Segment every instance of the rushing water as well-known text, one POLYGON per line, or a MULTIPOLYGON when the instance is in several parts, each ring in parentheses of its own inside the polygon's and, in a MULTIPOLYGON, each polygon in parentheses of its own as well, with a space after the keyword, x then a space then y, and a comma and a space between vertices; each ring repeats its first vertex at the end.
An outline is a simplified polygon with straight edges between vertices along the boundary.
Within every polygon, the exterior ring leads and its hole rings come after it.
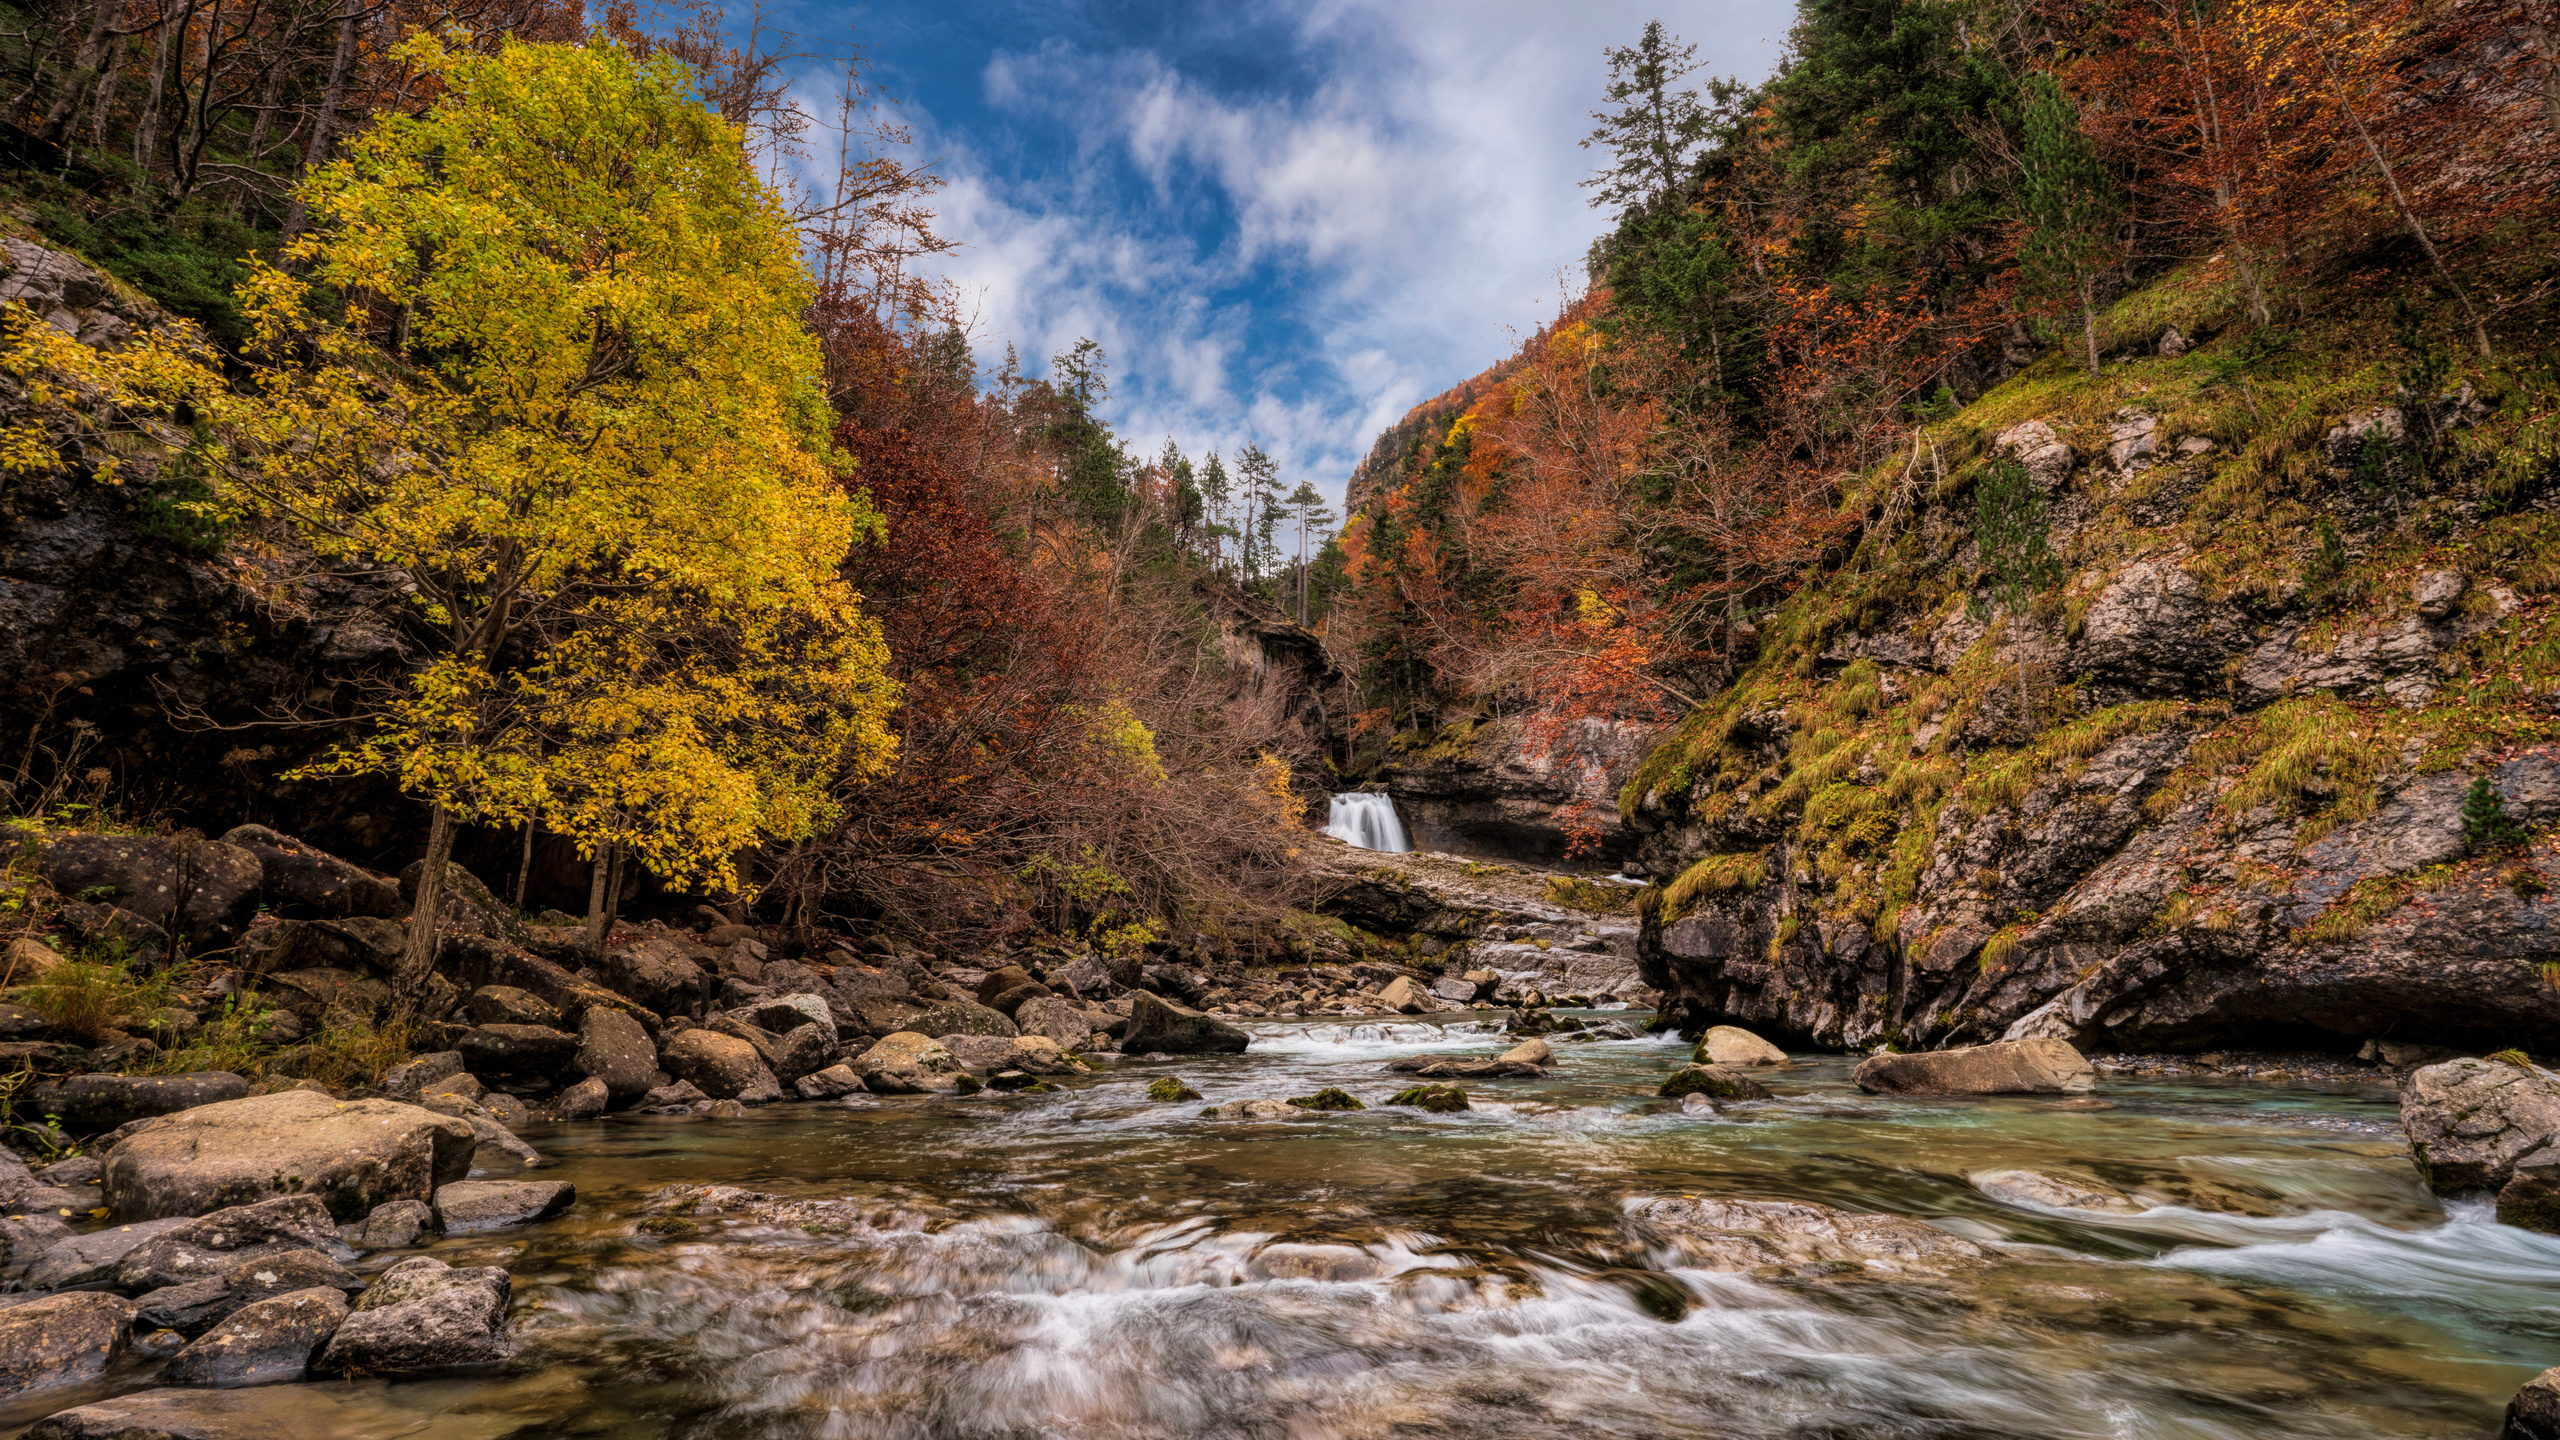
POLYGON ((779 1107, 733 1121, 638 1116, 527 1132, 581 1192, 570 1216, 530 1231, 446 1242, 444 1258, 512 1267, 527 1362, 504 1378, 313 1386, 299 1394, 344 1405, 338 1433, 438 1437, 974 1437, 1138 1440, 1156 1437, 1698 1437, 2263 1440, 2273 1437, 2486 1437, 2514 1386, 2560 1354, 2560 1242, 2436 1206, 2411 1171, 2388 1090, 2155 1082, 2103 1083, 2092 1099, 1936 1101, 1861 1097, 1836 1059, 1784 1072, 1778 1099, 1699 1115, 1649 1099, 1682 1047, 1661 1039, 1564 1046, 1548 1079, 1477 1084, 1468 1114, 1379 1109, 1275 1123, 1223 1123, 1143 1099, 1148 1079, 1177 1073, 1217 1101, 1343 1086, 1374 1103, 1405 1082, 1380 1063, 1424 1049, 1485 1050, 1487 1035, 1339 1024, 1272 1024, 1246 1056, 1128 1063, 1054 1094, 779 1107), (1788 1199, 1915 1217, 1998 1250, 1992 1264, 1942 1274, 1754 1276, 1685 1269, 1626 1228, 1627 1201, 1666 1194, 1788 1199), (760 1229, 651 1216, 647 1198, 675 1182, 717 1182, 839 1204, 760 1229), (1965 1177, 2015 1167, 2099 1178, 2146 1208, 2108 1216, 1999 1204, 1965 1177))
POLYGON ((1393 853, 1405 853, 1414 850, 1389 795, 1376 793, 1350 792, 1332 795, 1325 834, 1360 848, 1393 853))

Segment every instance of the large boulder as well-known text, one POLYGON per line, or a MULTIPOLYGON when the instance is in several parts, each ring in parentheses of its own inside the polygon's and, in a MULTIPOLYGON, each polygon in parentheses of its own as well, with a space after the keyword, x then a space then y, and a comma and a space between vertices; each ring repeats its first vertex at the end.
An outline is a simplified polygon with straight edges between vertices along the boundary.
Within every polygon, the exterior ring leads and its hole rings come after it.
POLYGON ((1663 1098, 1684 1098, 1690 1095, 1704 1095, 1711 1099, 1742 1100, 1758 1100, 1771 1098, 1771 1092, 1739 1069, 1715 1065, 1691 1065, 1681 1068, 1662 1083, 1657 1092, 1663 1098))
POLYGON ((591 1007, 580 1020, 573 1069, 602 1084, 612 1102, 628 1103, 656 1085, 660 1071, 658 1051, 643 1027, 626 1013, 600 1006, 591 1007))
POLYGON ((317 1195, 340 1220, 355 1220, 386 1200, 427 1198, 437 1185, 464 1178, 476 1140, 469 1125, 401 1102, 378 1099, 341 1102, 311 1091, 293 1090, 205 1106, 162 1117, 119 1143, 106 1159, 103 1198, 114 1217, 124 1221, 203 1213, 268 1198, 280 1190, 317 1195))
POLYGON ((213 1212, 151 1236, 126 1251, 116 1265, 115 1282, 131 1292, 145 1293, 229 1273, 238 1263, 300 1250, 321 1250, 338 1244, 333 1215, 316 1195, 288 1195, 213 1212))
POLYGON ((464 1012, 474 1023, 534 1026, 557 1030, 563 1019, 557 1008, 528 991, 509 985, 485 985, 471 992, 463 1001, 464 1012))
POLYGON ((123 836, 66 833, 45 841, 38 858, 42 875, 55 890, 67 896, 102 888, 112 892, 116 906, 185 936, 199 950, 235 945, 259 905, 264 870, 257 857, 246 849, 194 836, 123 836))
POLYGON ((1852 1081, 1868 1093, 1935 1096, 2083 1092, 2094 1085, 2094 1072, 2084 1057, 2068 1043, 2055 1039, 2029 1039, 1993 1043, 1945 1051, 1874 1055, 1861 1062, 1852 1073, 1852 1081))
POLYGON ((2507 1408, 2499 1440, 2560 1440, 2560 1366, 2542 1372, 2519 1389, 2507 1408))
POLYGON ((304 1378, 311 1362, 349 1314, 349 1302, 338 1288, 324 1286, 301 1289, 248 1304, 184 1347, 166 1365, 160 1378, 174 1384, 237 1386, 293 1382, 304 1378))
POLYGON ((710 1030, 748 1043, 777 1081, 786 1085, 835 1063, 837 1048, 832 1027, 804 1023, 780 1035, 746 1020, 737 1011, 712 1017, 710 1030))
POLYGON ((1120 1038, 1121 1051, 1134 1056, 1149 1053, 1241 1053, 1248 1047, 1249 1037, 1242 1030, 1146 990, 1134 994, 1128 1022, 1120 1038))
MULTIPOLYGON (((531 930, 486 885, 459 864, 448 862, 440 898, 437 928, 440 934, 483 937, 519 946, 531 944, 531 930)), ((414 861, 400 872, 398 883, 403 907, 414 907, 425 860, 414 861)))
POLYGON ((871 1092, 886 1094, 948 1093, 959 1087, 955 1076, 964 1068, 948 1048, 931 1037, 911 1032, 896 1032, 882 1038, 849 1064, 871 1092))
POLYGON ((558 964, 503 941, 483 936, 447 934, 440 940, 437 963, 440 971, 467 989, 499 984, 527 991, 557 1009, 566 1025, 575 1026, 590 1007, 601 1006, 622 1010, 654 1034, 659 1029, 659 1014, 631 998, 583 979, 558 964))
POLYGON ((1694 1048, 1693 1059, 1696 1063, 1720 1066, 1763 1066, 1786 1065, 1789 1060, 1783 1051, 1749 1030, 1733 1026, 1717 1026, 1709 1029, 1694 1048))
POLYGON ((1081 1049, 1100 1027, 1074 1002, 1057 998, 1033 998, 1024 1002, 1014 1014, 1013 1018, 1021 1035, 1044 1035, 1065 1050, 1081 1049))
POLYGON ((549 1076, 569 1066, 578 1049, 578 1036, 545 1026, 501 1023, 480 1025, 462 1033, 454 1043, 471 1073, 495 1076, 549 1076))
POLYGON ((338 1374, 399 1375, 502 1363, 514 1353, 504 1328, 511 1281, 502 1267, 454 1268, 427 1256, 403 1261, 382 1273, 358 1300, 354 1310, 338 1328, 321 1355, 317 1368, 338 1374))
POLYGON ((2515 1164, 2512 1176, 2498 1192, 2496 1215, 2501 1223, 2522 1229, 2560 1235, 2560 1146, 2537 1151, 2515 1164))
POLYGON ((405 927, 397 920, 361 916, 333 920, 288 919, 252 928, 238 949, 239 969, 252 976, 322 968, 386 978, 394 973, 405 944, 405 927))
POLYGON ((2417 1167, 2432 1189, 2441 1195, 2499 1189, 2513 1179, 2518 1161, 2560 1142, 2560 1076, 2535 1066, 2466 1058, 2415 1069, 2401 1083, 2401 1117, 2417 1167))
POLYGON ((674 939, 654 938, 638 941, 625 948, 609 952, 595 968, 606 986, 663 1015, 702 1015, 717 989, 717 979, 692 958, 693 947, 674 939))
POLYGON ((246 1097, 250 1088, 244 1077, 227 1072, 204 1071, 173 1075, 84 1074, 43 1082, 31 1087, 19 1104, 20 1112, 55 1117, 65 1130, 77 1135, 102 1134, 137 1120, 246 1097))
POLYGON ((247 850, 261 863, 264 899, 276 914, 293 918, 340 919, 352 916, 394 919, 404 911, 399 884, 331 855, 299 839, 259 825, 241 825, 222 835, 221 842, 247 850))
POLYGON ((98 1377, 122 1354, 129 1340, 134 1306, 122 1298, 94 1292, 79 1292, 51 1297, 0 1310, 0 1398, 98 1377))
POLYGON ((693 1084, 710 1097, 760 1103, 781 1097, 779 1083, 753 1045, 734 1036, 704 1029, 688 1029, 666 1040, 660 1049, 660 1061, 669 1075, 693 1084))
POLYGON ((1388 983, 1380 993, 1382 1002, 1390 1009, 1402 1014, 1419 1014, 1440 1009, 1437 997, 1408 977, 1399 976, 1388 983))

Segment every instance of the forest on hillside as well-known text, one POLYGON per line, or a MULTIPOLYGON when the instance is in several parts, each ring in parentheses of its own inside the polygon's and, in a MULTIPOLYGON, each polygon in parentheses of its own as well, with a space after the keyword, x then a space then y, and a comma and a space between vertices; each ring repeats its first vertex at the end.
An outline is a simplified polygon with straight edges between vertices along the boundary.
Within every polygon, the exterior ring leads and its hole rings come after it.
MULTIPOLYGON (((1989 456, 1987 422, 1954 416, 1996 390, 2016 423, 2041 399, 2244 411, 2225 438, 2263 431, 2223 472, 2193 539, 2252 569, 2316 581, 2346 568, 2345 505, 2384 495, 2406 517, 2423 489, 2491 514, 2525 510, 2560 478, 2560 376, 2551 347, 2560 258, 2548 240, 2560 190, 2560 16, 2541 3, 2002 3, 1808 0, 1777 75, 1757 86, 1703 77, 1697 50, 1657 23, 1610 56, 1611 82, 1586 145, 1602 163, 1589 187, 1616 223, 1591 248, 1588 288, 1515 354, 1386 431, 1353 477, 1347 581, 1328 640, 1359 676, 1364 764, 1468 714, 1529 709, 1563 746, 1578 719, 1668 722, 1705 706, 1781 637, 1808 663, 1822 635, 1771 636, 1772 625, 1871 626, 1914 600, 1913 578, 1961 552, 1976 590, 2059 605, 2065 566, 2044 541, 2044 502, 1989 456), (2338 401, 2388 406, 2459 391, 2495 406, 2490 424, 2376 437, 2343 496, 2300 447, 2338 401), (1845 612, 1781 621, 1778 606, 1820 575, 1861 593, 1845 612), (1934 502, 1972 511, 1960 527, 1915 534, 1914 514, 1934 502), (2123 361, 2181 359, 2158 378, 2123 361)), ((2426 543, 2413 516, 2399 531, 2353 540, 2357 560, 2426 543)))

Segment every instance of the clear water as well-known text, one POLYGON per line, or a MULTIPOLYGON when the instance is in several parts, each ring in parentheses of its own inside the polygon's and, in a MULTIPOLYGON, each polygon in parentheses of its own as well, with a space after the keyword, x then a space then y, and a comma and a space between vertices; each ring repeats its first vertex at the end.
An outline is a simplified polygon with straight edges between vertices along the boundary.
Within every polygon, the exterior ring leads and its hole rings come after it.
POLYGON ((1332 795, 1325 834, 1357 847, 1389 853, 1408 853, 1414 849, 1388 795, 1376 793, 1354 792, 1332 795))
POLYGON ((2091 1102, 2015 1099, 1939 1102, 1860 1097, 1835 1059, 1784 1072, 1777 1100, 1702 1117, 1649 1098, 1683 1048, 1663 1039, 1563 1047, 1548 1079, 1477 1084, 1477 1109, 1450 1117, 1382 1109, 1272 1123, 1221 1123, 1143 1099, 1147 1080, 1176 1073, 1217 1101, 1342 1086, 1374 1103, 1405 1082, 1378 1067, 1417 1050, 1488 1050, 1486 1034, 1275 1023, 1244 1057, 1125 1064, 1058 1094, 774 1108, 734 1121, 637 1117, 527 1132, 581 1192, 569 1218, 517 1234, 447 1242, 446 1259, 512 1266, 527 1360, 508 1377, 309 1387, 336 1402, 327 1433, 445 1437, 986 1437, 995 1440, 1665 1437, 2193 1440, 2488 1436, 2515 1385, 2560 1358, 2560 1242, 2435 1204, 2411 1171, 2388 1089, 2103 1082, 2091 1102), (1941 1276, 1747 1276, 1684 1269, 1630 1235, 1625 1203, 1659 1194, 1794 1199, 1919 1218, 2001 1251, 1994 1264, 1941 1276), (649 1195, 672 1182, 716 1182, 843 1204, 830 1224, 654 1236, 638 1225, 649 1195), (2103 1179, 2148 1208, 2108 1217, 2006 1206, 1973 1189, 1966 1175, 2009 1167, 2103 1179))

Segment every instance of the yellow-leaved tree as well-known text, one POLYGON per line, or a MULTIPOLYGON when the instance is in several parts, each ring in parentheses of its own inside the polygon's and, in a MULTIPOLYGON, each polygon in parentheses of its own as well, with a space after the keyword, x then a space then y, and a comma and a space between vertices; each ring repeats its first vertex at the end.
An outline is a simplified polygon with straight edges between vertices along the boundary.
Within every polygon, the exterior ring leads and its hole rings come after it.
POLYGON ((878 636, 838 574, 847 549, 880 521, 835 483, 817 346, 801 322, 812 286, 781 200, 751 171, 738 130, 701 105, 682 66, 606 46, 505 44, 493 56, 450 50, 424 34, 405 42, 404 59, 442 85, 422 114, 384 116, 303 187, 312 227, 287 255, 302 273, 261 266, 244 289, 259 370, 255 403, 239 407, 244 486, 261 505, 289 514, 320 554, 404 573, 438 651, 367 737, 334 753, 329 769, 390 774, 434 814, 397 989, 420 985, 433 964, 434 921, 456 821, 547 820, 590 850, 629 844, 670 877, 735 884, 734 854, 758 839, 804 835, 825 813, 824 782, 850 753, 856 773, 887 762, 894 691, 878 636))
MULTIPOLYGON (((386 774, 433 817, 396 990, 413 995, 431 973, 444 880, 457 824, 542 821, 596 856, 624 847, 665 876, 734 888, 736 853, 760 840, 804 837, 829 814, 829 783, 882 770, 893 750, 885 647, 839 571, 850 546, 878 533, 879 516, 837 483, 817 346, 801 321, 813 287, 780 200, 750 169, 737 129, 702 106, 680 64, 605 47, 506 43, 492 56, 456 51, 420 34, 399 53, 441 88, 422 113, 385 115, 302 187, 312 224, 279 266, 255 265, 241 295, 253 326, 246 385, 227 385, 202 345, 164 335, 107 355, 32 323, 13 326, 8 363, 113 404, 194 405, 221 438, 222 503, 284 517, 326 563, 394 574, 414 602, 408 631, 428 652, 408 684, 314 771, 386 774)), ((52 436, 11 434, 0 463, 36 464, 52 436)))

